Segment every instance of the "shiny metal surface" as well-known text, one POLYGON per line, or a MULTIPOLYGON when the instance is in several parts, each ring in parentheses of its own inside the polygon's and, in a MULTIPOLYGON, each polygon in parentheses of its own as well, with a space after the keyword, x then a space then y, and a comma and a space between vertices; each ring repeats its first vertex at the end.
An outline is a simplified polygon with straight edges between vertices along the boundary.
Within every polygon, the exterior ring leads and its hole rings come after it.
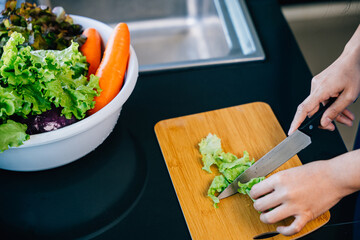
POLYGON ((238 182, 245 183, 253 178, 265 176, 270 173, 276 169, 306 147, 311 144, 311 139, 309 136, 298 130, 292 134, 280 143, 274 148, 257 161, 249 168, 233 181, 218 197, 219 199, 223 199, 236 193, 238 188, 238 182))
POLYGON ((90 17, 114 26, 119 22, 127 22, 131 33, 131 42, 137 54, 140 66, 140 72, 201 66, 228 63, 263 60, 265 56, 244 0, 130 0, 107 0, 97 1, 47 0, 51 6, 63 6, 67 13, 90 17))
MULTIPOLYGON (((140 71, 149 71, 199 66, 215 64, 260 60, 265 58, 263 51, 249 15, 245 4, 243 0, 184 0, 172 2, 178 2, 179 9, 183 9, 183 11, 178 10, 172 14, 168 12, 164 17, 158 17, 131 16, 132 20, 127 22, 131 33, 132 43, 137 53, 140 65, 140 71)), ((143 14, 143 11, 138 11, 143 14)))

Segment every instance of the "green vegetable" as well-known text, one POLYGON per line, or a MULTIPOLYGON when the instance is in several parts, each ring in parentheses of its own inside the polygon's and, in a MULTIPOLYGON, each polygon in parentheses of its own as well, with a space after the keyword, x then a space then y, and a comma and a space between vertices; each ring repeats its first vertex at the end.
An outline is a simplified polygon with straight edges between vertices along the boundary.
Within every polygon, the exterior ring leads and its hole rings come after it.
POLYGON ((218 202, 219 204, 219 200, 215 195, 215 193, 221 193, 229 184, 228 182, 223 175, 217 175, 213 180, 208 190, 208 196, 212 199, 214 203, 214 207, 218 208, 217 207, 218 202))
MULTIPOLYGON (((86 59, 78 49, 78 44, 74 42, 67 48, 63 50, 37 50, 33 51, 30 46, 25 47, 21 45, 25 40, 21 33, 13 32, 3 48, 4 53, 0 60, 0 126, 9 122, 8 119, 25 118, 30 114, 36 115, 56 107, 60 107, 62 115, 69 119, 74 116, 78 119, 84 118, 88 110, 94 107, 94 103, 93 98, 101 92, 98 82, 98 78, 93 75, 88 82, 86 77, 87 69, 86 59)), ((5 132, 0 133, 1 142, 0 147, 0 152, 4 151, 10 146, 14 146, 13 131, 5 132)), ((27 139, 22 136, 17 138, 17 144, 27 139)), ((25 135, 26 128, 22 131, 25 135)))
POLYGON ((210 173, 212 173, 211 169, 210 168, 212 165, 216 163, 216 161, 213 155, 211 154, 206 154, 202 155, 203 166, 204 165, 202 169, 210 173))
POLYGON ((217 135, 212 135, 210 132, 207 137, 201 140, 201 141, 199 144, 199 149, 201 154, 209 154, 214 155, 214 156, 219 154, 223 151, 221 147, 221 139, 216 136, 217 135))
POLYGON ((73 41, 78 43, 80 46, 86 41, 86 37, 81 35, 83 31, 82 27, 78 24, 74 24, 72 18, 64 13, 65 12, 57 10, 58 14, 53 13, 50 8, 42 8, 38 7, 34 4, 28 3, 22 3, 20 8, 16 8, 17 1, 11 0, 6 2, 5 8, 1 13, 2 20, 0 24, 0 57, 2 54, 2 48, 6 43, 13 32, 19 32, 24 36, 25 40, 22 44, 25 46, 31 46, 33 50, 45 50, 49 49, 54 50, 62 50, 70 46, 73 41))
POLYGON ((27 126, 23 124, 21 124, 11 120, 8 120, 7 122, 1 125, 0 126, 0 146, 2 146, 2 151, 8 149, 9 145, 11 147, 17 147, 21 145, 23 141, 27 140, 29 137, 25 132, 27 126))
MULTIPOLYGON (((208 190, 208 196, 213 200, 215 208, 220 201, 215 194, 221 193, 226 187, 230 184, 242 173, 247 169, 256 161, 250 160, 248 152, 244 150, 243 157, 239 158, 231 153, 227 153, 223 152, 221 145, 221 141, 216 135, 210 134, 206 138, 202 139, 199 145, 199 149, 202 156, 202 160, 204 165, 202 169, 206 171, 211 173, 210 166, 214 164, 219 168, 219 172, 223 174, 215 177, 210 186, 208 190)), ((238 192, 249 195, 249 193, 253 185, 263 180, 265 177, 260 177, 251 179, 248 183, 243 184, 239 183, 239 187, 238 192)))
POLYGON ((231 153, 220 152, 219 154, 215 156, 216 158, 216 163, 218 167, 222 164, 225 163, 230 163, 236 160, 237 158, 238 157, 231 153))
POLYGON ((204 166, 205 167, 201 168, 210 173, 213 173, 210 169, 211 166, 216 163, 215 157, 217 157, 222 151, 221 144, 221 140, 215 135, 209 134, 206 138, 202 139, 200 143, 198 144, 199 146, 199 150, 202 155, 202 159, 204 166))

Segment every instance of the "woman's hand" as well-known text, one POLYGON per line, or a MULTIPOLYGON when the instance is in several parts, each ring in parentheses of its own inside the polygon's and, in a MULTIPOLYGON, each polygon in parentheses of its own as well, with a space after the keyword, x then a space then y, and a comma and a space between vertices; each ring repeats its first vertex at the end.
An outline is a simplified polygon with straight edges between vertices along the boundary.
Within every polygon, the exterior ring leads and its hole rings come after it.
POLYGON ((337 189, 334 189, 334 184, 330 181, 331 177, 327 168, 325 160, 312 163, 279 172, 273 175, 261 182, 253 186, 250 195, 255 200, 254 207, 258 211, 262 212, 260 216, 261 221, 268 224, 272 224, 291 216, 296 217, 291 225, 278 227, 277 231, 284 235, 292 235, 298 232, 304 227, 306 223, 320 215, 336 204, 342 197, 337 189))
POLYGON ((292 134, 301 124, 307 116, 311 116, 318 111, 319 105, 320 103, 325 104, 330 97, 336 97, 337 99, 325 112, 323 115, 320 123, 322 128, 334 131, 335 127, 331 122, 335 120, 346 125, 351 126, 355 116, 346 108, 356 100, 360 92, 360 28, 359 26, 356 32, 346 46, 340 57, 326 69, 312 79, 311 92, 309 96, 299 105, 288 134, 292 134))
POLYGON ((320 215, 332 207, 343 197, 360 189, 360 150, 356 150, 339 156, 333 159, 324 161, 317 161, 297 167, 278 172, 255 185, 250 192, 250 196, 255 200, 254 204, 254 208, 261 212, 260 219, 263 223, 273 224, 291 216, 296 217, 290 226, 278 226, 277 231, 284 235, 292 235, 298 232, 304 227, 306 223, 320 215))

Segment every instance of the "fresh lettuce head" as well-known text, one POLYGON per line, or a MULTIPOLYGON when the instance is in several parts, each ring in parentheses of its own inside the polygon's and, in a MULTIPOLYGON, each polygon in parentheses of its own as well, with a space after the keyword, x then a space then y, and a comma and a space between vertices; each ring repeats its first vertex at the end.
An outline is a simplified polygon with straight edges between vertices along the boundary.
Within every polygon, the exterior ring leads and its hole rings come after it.
MULTIPOLYGON (((81 119, 85 117, 88 110, 95 106, 94 97, 100 95, 99 78, 92 75, 89 81, 86 77, 88 65, 86 59, 78 49, 78 44, 74 42, 67 48, 63 50, 39 50, 33 51, 30 46, 25 47, 22 45, 25 40, 21 33, 13 32, 3 48, 3 53, 0 60, 0 124, 6 124, 8 119, 26 118, 30 115, 37 115, 53 108, 61 108, 61 114, 69 119, 73 116, 77 119, 81 119)), ((2 132, 0 136, 1 139, 11 139, 16 135, 9 137, 14 132, 10 131, 8 133, 2 132)), ((12 142, 3 140, 0 146, 0 151, 7 149, 12 142)), ((17 143, 25 140, 19 137, 17 143)))

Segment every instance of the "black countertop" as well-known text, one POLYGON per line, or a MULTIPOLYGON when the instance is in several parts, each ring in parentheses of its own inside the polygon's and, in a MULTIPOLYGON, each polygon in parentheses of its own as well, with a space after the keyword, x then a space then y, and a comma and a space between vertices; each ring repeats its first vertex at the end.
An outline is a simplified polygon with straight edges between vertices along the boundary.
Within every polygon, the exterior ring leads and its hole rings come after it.
MULTIPOLYGON (((0 171, 0 187, 3 193, 0 199, 0 232, 5 239, 71 239, 77 238, 86 239, 190 239, 190 235, 163 159, 154 131, 154 125, 160 120, 258 101, 266 102, 271 106, 283 129, 287 132, 297 106, 309 93, 311 74, 291 32, 282 14, 276 0, 250 0, 247 4, 266 55, 266 61, 233 64, 140 74, 135 90, 124 106, 117 125, 111 135, 98 149, 81 159, 65 166, 43 172, 23 173, 0 171)), ((302 239, 352 239, 352 230, 355 224, 339 225, 331 225, 345 222, 352 221, 356 197, 355 194, 345 198, 331 210, 332 217, 328 225, 302 239)), ((338 132, 330 132, 318 130, 313 139, 313 144, 298 155, 303 163, 321 159, 327 159, 345 152, 346 148, 338 132)))

